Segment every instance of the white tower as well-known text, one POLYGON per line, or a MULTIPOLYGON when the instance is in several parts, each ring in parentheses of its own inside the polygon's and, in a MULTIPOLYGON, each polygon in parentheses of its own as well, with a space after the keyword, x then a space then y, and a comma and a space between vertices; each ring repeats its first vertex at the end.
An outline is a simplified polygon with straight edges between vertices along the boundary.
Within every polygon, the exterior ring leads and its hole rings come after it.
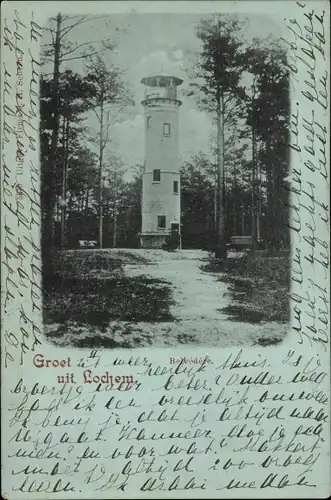
POLYGON ((161 248, 167 237, 173 230, 181 234, 180 215, 180 169, 178 151, 178 113, 181 101, 177 99, 177 87, 184 81, 173 76, 160 75, 143 78, 140 82, 145 85, 145 97, 142 103, 145 113, 145 170, 143 174, 142 191, 142 219, 141 248, 161 248))

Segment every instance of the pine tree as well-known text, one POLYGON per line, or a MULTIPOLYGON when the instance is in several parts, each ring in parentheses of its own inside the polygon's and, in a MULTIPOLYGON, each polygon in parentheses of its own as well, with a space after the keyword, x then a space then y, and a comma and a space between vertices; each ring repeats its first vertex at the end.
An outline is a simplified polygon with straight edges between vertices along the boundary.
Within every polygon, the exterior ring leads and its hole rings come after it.
MULTIPOLYGON (((78 152, 81 147, 78 138, 85 131, 81 124, 84 114, 88 109, 88 98, 93 90, 88 81, 81 76, 72 72, 71 70, 67 70, 59 75, 58 94, 59 132, 58 144, 55 168, 53 174, 53 189, 55 198, 61 205, 61 246, 65 246, 66 201, 68 169, 68 164, 70 157, 78 152)), ((53 83, 51 79, 41 78, 41 131, 42 149, 44 152, 42 158, 42 185, 43 189, 42 200, 43 209, 47 201, 48 191, 44 189, 48 185, 47 178, 47 163, 49 151, 51 150, 51 117, 52 104, 51 95, 53 83)))
POLYGON ((217 129, 217 190, 216 209, 217 235, 216 256, 220 258, 226 258, 225 224, 224 201, 225 187, 224 159, 225 155, 225 128, 227 119, 231 121, 231 117, 239 108, 243 92, 240 85, 241 77, 243 70, 243 37, 245 22, 237 17, 227 15, 223 16, 218 15, 210 19, 201 21, 197 29, 197 35, 203 45, 195 67, 195 81, 191 87, 197 98, 198 105, 203 109, 209 112, 215 120, 217 129))
POLYGON ((110 128, 116 116, 127 106, 132 104, 132 98, 122 79, 119 69, 114 66, 109 66, 101 55, 97 55, 89 60, 86 66, 87 76, 89 83, 93 86, 94 90, 93 94, 89 100, 89 105, 97 119, 98 123, 98 130, 96 134, 91 137, 92 142, 98 146, 99 178, 99 247, 103 248, 103 202, 104 180, 104 156, 106 147, 110 140, 110 128))
POLYGON ((43 270, 44 278, 53 274, 54 225, 54 212, 56 201, 56 172, 60 127, 59 87, 60 83, 61 67, 64 62, 89 57, 114 48, 115 44, 112 40, 108 39, 87 42, 80 44, 70 41, 70 36, 74 29, 88 22, 92 22, 103 16, 68 16, 58 13, 56 17, 49 19, 49 26, 45 27, 45 31, 49 33, 51 38, 50 43, 43 44, 42 62, 51 65, 51 73, 52 77, 51 88, 51 99, 50 104, 51 108, 50 121, 50 143, 47 152, 47 162, 44 169, 44 189, 47 193, 45 196, 42 236, 43 270))
POLYGON ((268 241, 270 250, 274 251, 280 242, 288 243, 286 224, 288 215, 286 208, 287 202, 287 193, 282 181, 286 177, 288 169, 288 151, 289 91, 289 76, 286 63, 286 51, 279 41, 270 37, 265 40, 254 39, 252 44, 247 53, 247 67, 253 77, 254 93, 248 100, 247 113, 247 124, 251 128, 253 153, 252 160, 253 183, 252 188, 252 221, 255 225, 258 220, 259 208, 256 204, 256 192, 259 182, 256 176, 256 170, 260 164, 262 173, 266 176, 267 220, 265 226, 267 232, 266 237, 268 241))

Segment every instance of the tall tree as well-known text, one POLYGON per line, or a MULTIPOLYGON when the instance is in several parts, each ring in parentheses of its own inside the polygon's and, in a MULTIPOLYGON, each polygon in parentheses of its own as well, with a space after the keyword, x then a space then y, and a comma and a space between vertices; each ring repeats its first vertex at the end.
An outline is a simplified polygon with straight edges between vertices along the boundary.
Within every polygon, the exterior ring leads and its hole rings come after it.
POLYGON ((213 247, 215 234, 214 229, 215 210, 214 199, 214 169, 207 156, 201 153, 192 155, 191 159, 183 164, 181 170, 181 197, 182 223, 183 227, 182 232, 183 247, 209 249, 213 247))
MULTIPOLYGON (((289 75, 286 60, 286 51, 279 40, 270 37, 264 40, 254 39, 247 52, 248 69, 253 76, 254 88, 254 98, 248 107, 247 122, 251 128, 255 147, 252 168, 255 173, 259 163, 266 180, 267 208, 267 221, 268 233, 266 237, 268 241, 270 251, 274 251, 280 242, 287 243, 287 219, 288 215, 287 204, 287 191, 283 185, 283 180, 286 176, 288 169, 288 160, 289 98, 289 75)), ((252 187, 255 204, 253 210, 256 218, 259 212, 256 203, 256 187, 258 183, 256 179, 252 187)))
POLYGON ((245 92, 245 102, 244 111, 242 114, 246 119, 248 127, 245 127, 241 132, 241 137, 248 137, 250 141, 251 159, 249 163, 251 168, 251 177, 250 181, 251 185, 251 257, 254 258, 257 246, 258 213, 257 206, 257 186, 258 182, 257 169, 257 131, 256 126, 258 117, 257 116, 257 77, 258 79, 260 65, 257 63, 257 59, 252 58, 249 49, 246 53, 248 62, 247 66, 250 71, 251 81, 246 87, 245 92))
POLYGON ((132 97, 125 84, 117 67, 108 65, 102 56, 98 55, 90 58, 86 66, 87 74, 87 78, 94 87, 94 92, 89 102, 90 107, 93 111, 97 119, 98 127, 97 133, 91 137, 92 142, 97 145, 98 151, 99 175, 99 248, 103 248, 103 203, 104 181, 104 156, 106 147, 110 140, 110 128, 115 118, 124 108, 132 103, 132 97))
POLYGON ((45 198, 45 214, 42 233, 42 242, 43 264, 44 277, 53 273, 53 264, 54 230, 54 211, 56 199, 55 188, 56 170, 59 136, 60 121, 59 98, 59 85, 61 69, 61 65, 67 61, 89 57, 113 48, 114 44, 112 40, 106 39, 96 41, 86 42, 81 44, 70 41, 70 36, 72 31, 85 23, 96 20, 96 16, 68 16, 58 13, 56 17, 49 19, 49 25, 44 28, 49 34, 51 38, 50 42, 42 46, 43 51, 42 58, 43 63, 51 65, 52 84, 51 111, 51 139, 48 153, 47 164, 44 174, 44 184, 48 194, 45 198))
POLYGON ((118 224, 119 216, 123 210, 124 206, 124 201, 126 198, 126 185, 124 179, 125 167, 118 156, 114 155, 109 155, 105 162, 103 174, 104 175, 103 192, 102 200, 103 208, 106 204, 106 209, 102 209, 109 217, 111 221, 112 233, 112 240, 110 245, 114 248, 117 246, 119 229, 118 224))
MULTIPOLYGON (((223 205, 224 209, 225 226, 224 230, 225 240, 229 240, 230 236, 237 234, 235 228, 238 226, 237 219, 239 217, 240 205, 237 201, 236 197, 232 196, 237 185, 240 190, 241 175, 242 173, 242 165, 244 161, 248 147, 248 143, 241 139, 242 129, 242 122, 237 114, 229 112, 229 116, 226 116, 225 122, 226 124, 224 138, 224 170, 223 174, 224 186, 224 201, 223 205), (227 216, 232 213, 232 219, 227 216)), ((217 180, 219 168, 217 162, 211 164, 213 169, 215 192, 215 208, 217 199, 217 180)), ((214 157, 218 157, 217 153, 218 149, 215 145, 215 138, 212 136, 211 145, 211 150, 214 157)))
POLYGON ((145 166, 136 164, 133 168, 133 177, 131 181, 127 183, 126 194, 126 199, 124 200, 125 210, 123 214, 124 218, 125 229, 124 233, 125 237, 123 242, 126 247, 140 247, 141 217, 141 208, 142 186, 142 175, 145 169, 145 166))
MULTIPOLYGON (((59 132, 58 144, 56 160, 56 166, 54 174, 54 184, 53 188, 55 197, 58 193, 58 187, 61 182, 61 200, 59 200, 61 207, 61 246, 65 246, 66 199, 69 156, 75 153, 75 148, 79 149, 78 138, 84 131, 84 127, 82 127, 83 115, 88 108, 88 99, 93 89, 87 80, 70 70, 67 70, 59 75, 58 94, 59 132)), ((41 128, 42 140, 47 143, 44 147, 49 152, 51 149, 51 121, 50 119, 52 106, 51 99, 52 85, 53 83, 51 79, 42 77, 41 82, 41 128)), ((47 166, 47 156, 42 156, 42 172, 44 173, 47 166)), ((46 194, 42 196, 43 208, 48 196, 48 189, 46 194)), ((46 184, 43 182, 43 189, 46 184)))
POLYGON ((97 168, 97 157, 88 149, 77 145, 75 149, 75 154, 69 156, 68 166, 67 193, 67 243, 69 247, 77 246, 79 239, 91 239, 95 240, 97 236, 95 229, 97 222, 97 198, 95 194, 97 190, 97 186, 96 182, 98 169, 97 168))
POLYGON ((239 107, 243 92, 240 86, 241 76, 244 68, 243 63, 243 35, 246 22, 235 16, 225 15, 217 15, 210 19, 200 21, 197 30, 197 36, 201 40, 202 48, 195 66, 195 82, 191 86, 197 97, 198 105, 212 114, 216 123, 217 131, 217 198, 216 209, 217 233, 216 256, 220 258, 226 258, 226 254, 224 200, 225 188, 224 157, 225 153, 225 133, 226 119, 231 120, 231 116, 239 107))

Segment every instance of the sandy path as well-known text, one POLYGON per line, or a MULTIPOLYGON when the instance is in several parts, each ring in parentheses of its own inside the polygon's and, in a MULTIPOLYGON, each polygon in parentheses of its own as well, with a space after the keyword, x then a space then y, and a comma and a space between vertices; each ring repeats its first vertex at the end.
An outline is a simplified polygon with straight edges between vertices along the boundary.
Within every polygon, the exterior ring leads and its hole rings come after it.
POLYGON ((207 257, 206 252, 192 251, 179 251, 174 253, 157 250, 150 250, 140 254, 146 258, 150 259, 151 263, 146 265, 125 265, 124 269, 126 276, 135 276, 144 275, 156 279, 160 279, 171 283, 173 298, 175 304, 171 306, 171 313, 178 321, 218 321, 224 316, 219 312, 220 307, 225 307, 229 302, 226 285, 217 280, 217 276, 212 274, 203 272, 200 268, 207 257))
MULTIPOLYGON (((125 275, 131 277, 143 276, 166 281, 171 286, 173 303, 170 308, 171 313, 177 320, 173 322, 151 323, 146 322, 132 323, 121 321, 112 321, 105 333, 95 331, 94 335, 107 339, 111 338, 119 344, 125 343, 126 347, 144 347, 148 346, 159 347, 185 345, 207 346, 207 350, 213 347, 240 346, 255 345, 258 339, 271 336, 281 340, 286 334, 287 326, 276 323, 257 324, 243 323, 231 320, 220 310, 230 304, 231 298, 228 289, 228 285, 219 281, 219 275, 205 272, 201 270, 201 266, 209 261, 207 252, 195 250, 187 250, 172 252, 167 252, 160 250, 140 250, 118 249, 114 250, 103 250, 111 252, 116 258, 122 258, 125 275), (129 253, 138 258, 142 256, 146 263, 132 264, 136 259, 127 258, 129 253), (126 334, 129 326, 131 335, 126 334)), ((74 344, 78 334, 73 331, 67 333, 57 340, 57 345, 63 345, 74 344)), ((79 338, 91 336, 91 331, 84 332, 80 327, 79 338)))
POLYGON ((243 323, 231 320, 221 310, 231 303, 231 297, 228 290, 228 285, 219 281, 219 275, 205 272, 201 270, 201 266, 208 261, 208 253, 196 250, 186 250, 173 252, 165 252, 161 250, 128 250, 134 254, 141 256, 148 260, 149 264, 124 264, 124 271, 127 276, 138 276, 142 275, 152 278, 164 280, 171 283, 173 303, 170 309, 171 314, 178 320, 173 323, 158 323, 157 325, 149 323, 138 323, 142 335, 149 339, 153 339, 153 345, 175 345, 179 342, 184 344, 188 342, 193 344, 213 346, 238 345, 252 345, 259 338, 271 335, 278 338, 283 338, 286 333, 286 326, 277 323, 259 324, 243 323))

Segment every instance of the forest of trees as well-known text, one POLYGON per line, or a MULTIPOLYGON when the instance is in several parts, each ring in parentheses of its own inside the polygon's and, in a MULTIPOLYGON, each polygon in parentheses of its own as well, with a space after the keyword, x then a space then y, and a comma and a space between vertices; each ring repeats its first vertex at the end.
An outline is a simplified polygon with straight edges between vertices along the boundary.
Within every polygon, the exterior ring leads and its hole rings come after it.
MULTIPOLYGON (((285 50, 278 39, 254 39, 247 43, 245 37, 246 23, 234 16, 215 16, 199 23, 195 32, 201 43, 201 51, 195 54, 194 69, 185 95, 195 100, 197 107, 209 115, 215 125, 215 135, 210 139, 210 152, 196 152, 182 165, 181 182, 183 248, 215 249, 221 257, 226 243, 232 235, 251 235, 255 246, 261 241, 265 241, 271 251, 289 245, 287 220, 288 216, 288 193, 284 179, 288 176, 289 156, 288 150, 289 94, 289 81, 285 50)), ((124 165, 120 157, 114 153, 109 153, 110 130, 117 111, 133 104, 133 97, 123 79, 120 70, 107 62, 106 55, 114 49, 118 41, 109 39, 100 42, 72 43, 68 38, 80 24, 94 21, 90 16, 65 16, 58 13, 47 29, 53 41, 44 47, 44 61, 52 70, 41 77, 41 148, 43 230, 42 243, 44 260, 51 269, 52 251, 57 248, 76 248, 79 240, 97 240, 101 247, 139 247, 141 180, 143 165, 124 165), (66 68, 65 62, 76 59, 84 60, 84 73, 79 74, 66 68), (88 111, 96 116, 97 128, 93 131, 86 129, 83 119, 88 111), (126 170, 134 171, 131 181, 125 181, 126 170)))

